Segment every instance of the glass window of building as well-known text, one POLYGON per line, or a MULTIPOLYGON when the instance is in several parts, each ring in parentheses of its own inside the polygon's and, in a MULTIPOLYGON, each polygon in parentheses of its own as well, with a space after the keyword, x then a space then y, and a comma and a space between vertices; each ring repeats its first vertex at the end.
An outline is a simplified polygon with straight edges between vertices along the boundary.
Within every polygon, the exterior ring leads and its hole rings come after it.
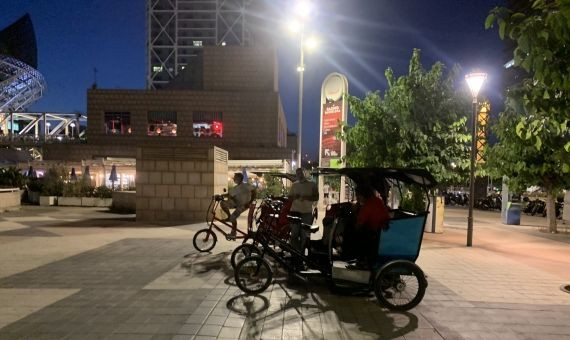
POLYGON ((223 116, 222 112, 193 112, 193 135, 198 138, 223 138, 223 116))
POLYGON ((105 124, 106 134, 113 135, 122 135, 131 134, 130 116, 130 112, 105 112, 104 116, 105 124))
POLYGON ((177 112, 168 112, 152 111, 148 113, 147 136, 177 136, 177 112))

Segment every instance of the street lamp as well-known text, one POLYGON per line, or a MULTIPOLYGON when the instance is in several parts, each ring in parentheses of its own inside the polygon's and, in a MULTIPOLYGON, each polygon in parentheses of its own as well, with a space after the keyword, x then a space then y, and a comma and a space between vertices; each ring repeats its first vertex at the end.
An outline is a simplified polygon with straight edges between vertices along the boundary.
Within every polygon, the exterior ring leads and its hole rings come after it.
POLYGON ((296 18, 288 23, 288 28, 290 32, 300 35, 300 60, 297 69, 299 76, 298 113, 297 157, 297 163, 301 168, 302 164, 302 120, 303 98, 304 74, 305 69, 304 58, 304 54, 305 48, 314 49, 318 43, 317 38, 311 37, 305 40, 304 24, 311 14, 314 5, 308 1, 298 1, 294 8, 294 14, 296 18))
POLYGON ((473 106, 471 144, 470 174, 469 208, 467 234, 467 246, 472 247, 473 231, 473 219, 474 197, 474 180, 476 151, 476 134, 478 99, 477 101, 478 94, 487 77, 487 74, 482 72, 475 72, 466 75, 465 78, 471 92, 473 100, 472 102, 473 106))

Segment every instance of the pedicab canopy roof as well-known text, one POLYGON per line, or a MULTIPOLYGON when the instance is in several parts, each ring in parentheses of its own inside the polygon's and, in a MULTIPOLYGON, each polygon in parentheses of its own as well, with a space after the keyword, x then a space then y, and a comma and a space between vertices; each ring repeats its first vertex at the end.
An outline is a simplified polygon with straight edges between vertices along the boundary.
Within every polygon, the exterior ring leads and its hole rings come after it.
POLYGON ((332 168, 320 168, 317 173, 320 175, 334 174, 343 175, 348 177, 357 183, 369 183, 375 186, 385 180, 396 180, 408 184, 415 184, 427 188, 431 188, 436 187, 437 183, 433 176, 427 170, 419 169, 407 169, 385 168, 342 168, 338 169, 332 168))

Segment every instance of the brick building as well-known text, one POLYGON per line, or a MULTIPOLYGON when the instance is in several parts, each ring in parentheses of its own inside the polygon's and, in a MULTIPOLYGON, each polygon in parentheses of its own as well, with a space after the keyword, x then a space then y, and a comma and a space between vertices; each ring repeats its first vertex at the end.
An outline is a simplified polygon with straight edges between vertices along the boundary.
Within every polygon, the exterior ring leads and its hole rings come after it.
MULTIPOLYGON (((136 158, 136 146, 149 144, 170 146, 217 146, 229 151, 229 159, 290 159, 292 147, 287 145, 287 126, 277 86, 277 64, 275 51, 269 48, 223 47, 204 48, 200 76, 190 75, 196 82, 174 81, 168 89, 156 90, 90 89, 87 94, 87 143, 76 145, 61 144, 45 145, 44 160, 59 160, 74 161, 104 157, 136 158), (186 83, 195 89, 185 89, 186 83)), ((180 77, 189 77, 182 73, 180 77)))

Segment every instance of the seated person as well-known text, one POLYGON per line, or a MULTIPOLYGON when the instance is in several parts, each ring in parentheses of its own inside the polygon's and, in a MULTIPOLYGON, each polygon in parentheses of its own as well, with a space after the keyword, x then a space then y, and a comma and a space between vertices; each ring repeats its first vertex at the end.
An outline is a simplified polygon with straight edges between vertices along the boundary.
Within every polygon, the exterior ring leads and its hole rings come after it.
POLYGON ((387 228, 389 219, 389 212, 381 198, 377 196, 372 188, 368 186, 362 185, 357 187, 356 194, 359 207, 354 227, 346 230, 343 245, 345 257, 350 256, 357 259, 357 267, 364 269, 371 267, 375 258, 376 259, 379 240, 380 230, 387 228))
POLYGON ((231 188, 227 194, 221 196, 229 198, 221 202, 221 209, 229 216, 225 221, 230 221, 232 225, 232 231, 227 237, 228 240, 236 240, 237 219, 245 210, 249 209, 250 204, 256 199, 256 190, 252 185, 243 182, 243 174, 235 172, 233 180, 236 185, 232 188, 231 188), (235 209, 231 214, 229 209, 235 209))

